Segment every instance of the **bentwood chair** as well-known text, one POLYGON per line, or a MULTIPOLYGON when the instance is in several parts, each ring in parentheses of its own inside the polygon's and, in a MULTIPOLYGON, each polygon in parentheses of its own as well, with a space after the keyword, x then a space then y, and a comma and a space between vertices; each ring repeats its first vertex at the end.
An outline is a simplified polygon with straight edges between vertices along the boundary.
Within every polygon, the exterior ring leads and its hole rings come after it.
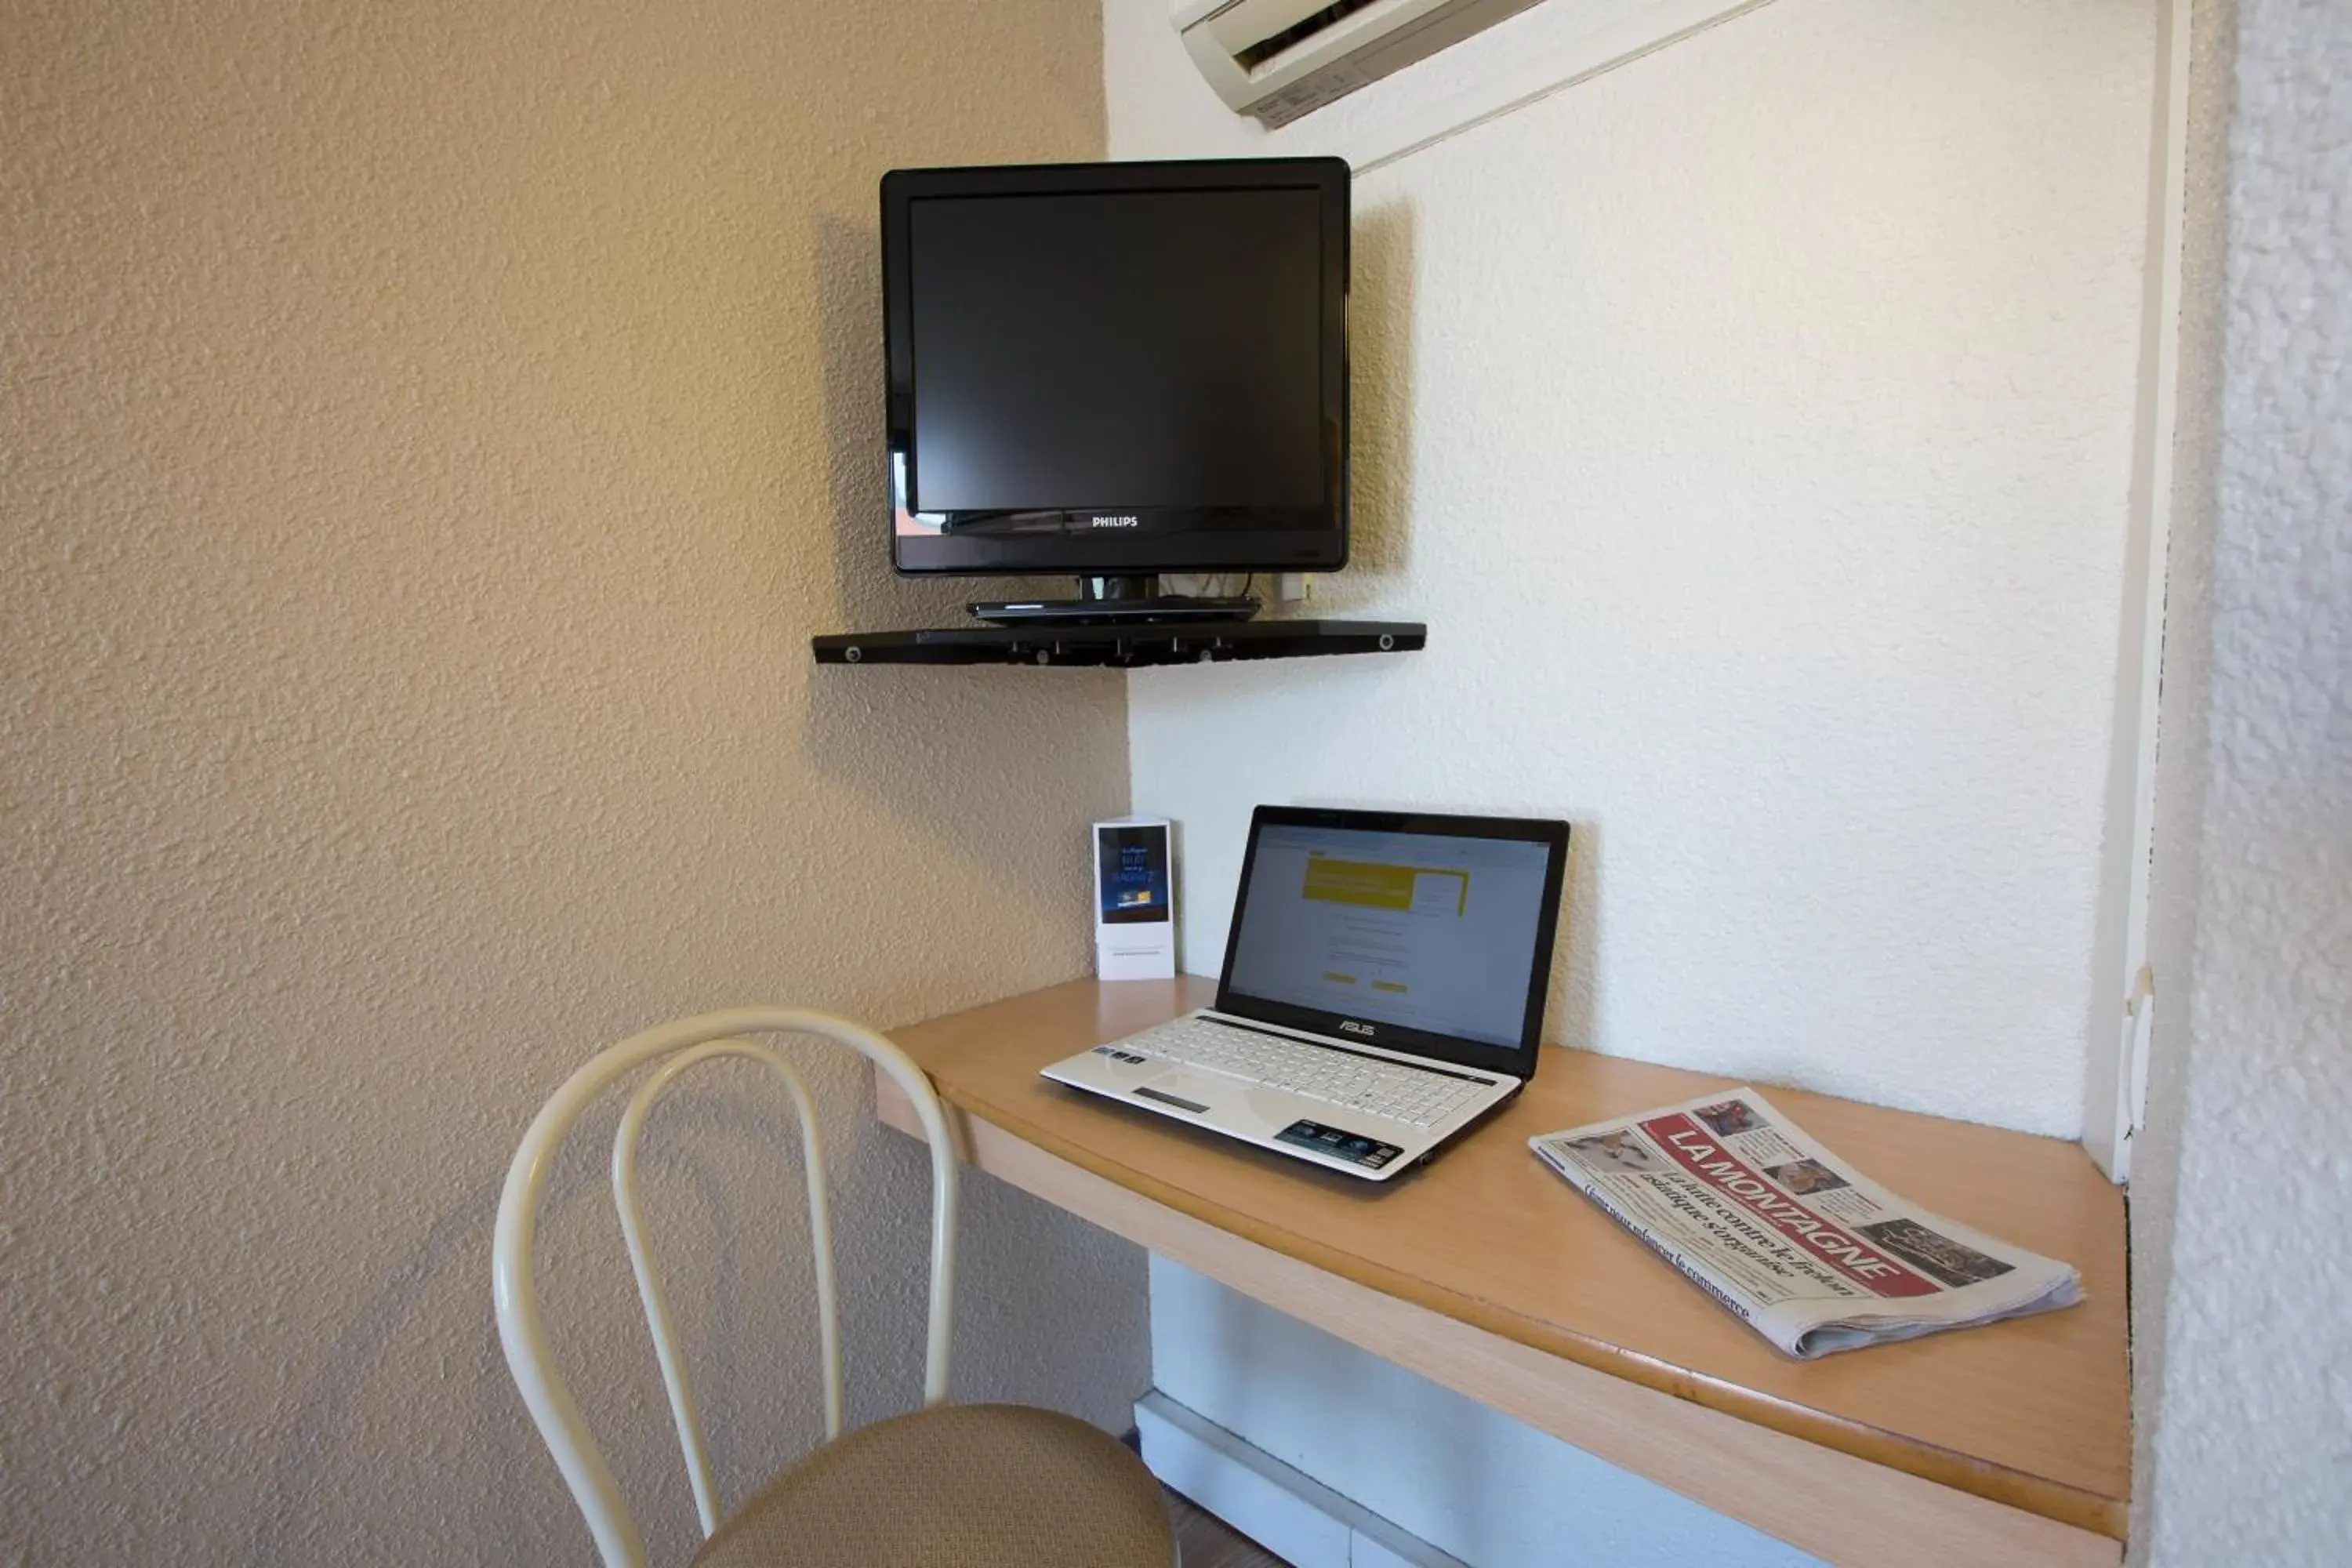
POLYGON ((643 1542, 611 1472, 551 1358, 535 1296, 533 1247, 538 1208, 558 1148, 574 1119, 604 1089, 632 1071, 656 1062, 626 1107, 614 1141, 611 1171, 616 1205, 706 1540, 692 1563, 715 1568, 1169 1568, 1177 1555, 1160 1488, 1139 1460, 1116 1440, 1075 1418, 1023 1405, 948 1404, 958 1172, 941 1107, 923 1072, 887 1038, 852 1021, 808 1010, 772 1006, 722 1011, 655 1026, 604 1051, 573 1074, 537 1114, 515 1155, 503 1188, 494 1239, 494 1297, 500 1340, 521 1396, 586 1520, 605 1568, 645 1568, 643 1542), (649 1110, 688 1068, 724 1056, 762 1061, 779 1077, 799 1113, 814 1256, 827 1440, 723 1519, 660 1282, 645 1236, 635 1182, 636 1141, 649 1110), (742 1037, 776 1032, 821 1036, 865 1055, 905 1091, 926 1131, 932 1158, 932 1247, 924 1406, 844 1435, 842 1362, 820 1128, 807 1088, 774 1047, 742 1037))

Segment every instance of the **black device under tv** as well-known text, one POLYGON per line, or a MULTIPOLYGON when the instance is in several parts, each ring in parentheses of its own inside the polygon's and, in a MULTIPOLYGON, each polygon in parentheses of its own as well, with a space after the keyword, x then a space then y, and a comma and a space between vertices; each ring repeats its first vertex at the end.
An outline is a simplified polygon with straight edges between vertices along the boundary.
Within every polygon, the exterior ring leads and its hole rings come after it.
MULTIPOLYGON (((1262 607, 1262 601, 1253 596, 1166 595, 1122 596, 1118 594, 1085 594, 1087 586, 1103 586, 1102 579, 1081 579, 1081 597, 1076 600, 1030 600, 971 603, 966 608, 977 619, 998 626, 1072 625, 1160 625, 1197 622, 1244 621, 1253 618, 1262 607)), ((1120 589, 1147 579, 1113 579, 1111 583, 1120 589)))
POLYGON ((974 613, 1031 623, 1246 619, 1255 605, 1193 603, 1160 592, 1160 574, 1331 572, 1347 563, 1349 531, 1347 301, 1350 172, 1339 159, 1299 158, 898 170, 881 184, 891 558, 901 574, 1071 574, 1080 581, 1075 600, 1012 599, 974 613))

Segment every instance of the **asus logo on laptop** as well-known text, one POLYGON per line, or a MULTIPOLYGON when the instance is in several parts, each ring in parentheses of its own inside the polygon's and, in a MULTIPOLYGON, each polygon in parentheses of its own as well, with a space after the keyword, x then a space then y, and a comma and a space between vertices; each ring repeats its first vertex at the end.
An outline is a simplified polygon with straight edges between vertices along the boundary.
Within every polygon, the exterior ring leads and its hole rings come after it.
POLYGON ((1350 1020, 1343 1020, 1338 1026, 1341 1031, 1370 1037, 1375 1035, 1376 1031, 1373 1026, 1350 1020))
POLYGON ((1108 528, 1131 529, 1139 527, 1139 518, 1133 514, 1096 516, 1089 519, 1089 526, 1095 528, 1108 528))

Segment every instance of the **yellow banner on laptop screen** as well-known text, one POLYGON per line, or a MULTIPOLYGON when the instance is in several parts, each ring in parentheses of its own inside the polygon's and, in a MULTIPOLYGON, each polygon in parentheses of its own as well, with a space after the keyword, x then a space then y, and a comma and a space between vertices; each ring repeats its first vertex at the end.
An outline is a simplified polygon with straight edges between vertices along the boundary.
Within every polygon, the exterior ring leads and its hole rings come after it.
MULTIPOLYGON (((1465 870, 1340 859, 1311 853, 1306 868, 1303 893, 1307 900, 1378 910, 1410 911, 1416 908, 1417 897, 1428 899, 1420 879, 1446 879, 1456 915, 1465 911, 1469 877, 1465 870)), ((1431 906, 1424 900, 1418 906, 1425 910, 1431 906)))

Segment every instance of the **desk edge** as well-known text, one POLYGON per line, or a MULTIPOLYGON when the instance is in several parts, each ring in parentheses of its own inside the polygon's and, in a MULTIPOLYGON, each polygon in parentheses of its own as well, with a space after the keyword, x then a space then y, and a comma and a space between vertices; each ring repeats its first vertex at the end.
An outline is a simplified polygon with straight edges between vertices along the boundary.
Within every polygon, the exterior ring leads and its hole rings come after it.
POLYGON ((1149 1201, 1364 1287, 1532 1349, 1776 1432, 2116 1541, 2127 1533, 2128 1499, 2110 1497, 1843 1419, 1637 1354, 1610 1343, 1559 1331, 1207 1201, 1056 1135, 1013 1112, 933 1081, 943 1100, 963 1112, 1149 1201))
MULTIPOLYGON (((948 1119, 960 1159, 1073 1215, 1163 1255, 1335 1336, 1832 1563, 1864 1568, 1899 1556, 1921 1568, 1971 1568, 1985 1561, 2032 1561, 2063 1568, 2119 1568, 2120 1540, 1780 1431, 1512 1340, 1342 1276, 1168 1205, 960 1107, 948 1119)), ((902 1093, 877 1078, 877 1111, 884 1123, 920 1140, 922 1134, 902 1093)))

